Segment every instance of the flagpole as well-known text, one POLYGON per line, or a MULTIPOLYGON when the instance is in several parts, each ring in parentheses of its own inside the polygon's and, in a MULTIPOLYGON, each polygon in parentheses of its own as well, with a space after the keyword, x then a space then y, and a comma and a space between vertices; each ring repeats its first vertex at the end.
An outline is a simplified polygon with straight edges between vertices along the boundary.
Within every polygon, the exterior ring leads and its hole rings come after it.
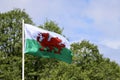
POLYGON ((22 80, 24 80, 24 19, 22 19, 22 80))

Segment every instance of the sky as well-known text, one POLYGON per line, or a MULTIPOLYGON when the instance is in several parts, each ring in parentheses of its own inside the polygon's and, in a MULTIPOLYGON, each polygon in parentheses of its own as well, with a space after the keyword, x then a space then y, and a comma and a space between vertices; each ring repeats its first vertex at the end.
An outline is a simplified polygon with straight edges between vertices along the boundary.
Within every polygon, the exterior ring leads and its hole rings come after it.
POLYGON ((110 58, 111 61, 114 61, 120 64, 120 35, 119 37, 120 31, 120 0, 1 0, 0 5, 0 12, 6 12, 16 8, 25 9, 25 10, 29 15, 32 19, 35 24, 38 25, 42 25, 47 20, 45 19, 51 20, 55 22, 62 28, 64 28, 63 34, 67 36, 69 38, 70 42, 70 43, 75 42, 79 42, 83 40, 88 40, 98 46, 99 49, 101 54, 105 57, 108 58, 110 58))

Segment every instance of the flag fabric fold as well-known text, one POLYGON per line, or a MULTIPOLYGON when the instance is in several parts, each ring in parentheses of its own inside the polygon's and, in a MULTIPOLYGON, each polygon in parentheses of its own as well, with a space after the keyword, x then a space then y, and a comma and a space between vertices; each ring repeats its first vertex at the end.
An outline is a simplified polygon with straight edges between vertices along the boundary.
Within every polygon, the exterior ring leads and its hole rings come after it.
POLYGON ((25 54, 30 54, 34 56, 42 57, 47 58, 55 58, 62 61, 69 63, 73 62, 72 61, 72 54, 69 48, 70 48, 69 43, 66 38, 65 38, 59 34, 58 34, 54 32, 48 31, 37 27, 29 24, 25 24, 24 28, 25 32, 25 54))

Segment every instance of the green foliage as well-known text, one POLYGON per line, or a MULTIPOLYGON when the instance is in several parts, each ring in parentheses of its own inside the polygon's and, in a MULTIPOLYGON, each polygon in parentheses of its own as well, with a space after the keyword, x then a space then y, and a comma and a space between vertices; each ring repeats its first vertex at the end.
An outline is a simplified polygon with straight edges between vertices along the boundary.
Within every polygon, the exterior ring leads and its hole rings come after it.
POLYGON ((83 40, 83 41, 76 43, 74 43, 71 45, 71 49, 75 54, 73 63, 76 64, 77 67, 80 67, 81 71, 80 69, 80 74, 81 72, 83 73, 81 77, 82 80, 119 80, 120 78, 120 66, 114 62, 112 62, 108 59, 110 58, 106 58, 102 57, 102 55, 100 54, 98 49, 96 45, 92 44, 88 41, 83 40))
POLYGON ((77 60, 79 64, 91 63, 92 61, 100 63, 98 62, 101 62, 102 58, 102 55, 100 54, 98 49, 96 45, 89 43, 89 41, 86 41, 85 40, 81 41, 79 44, 79 42, 71 44, 71 49, 72 51, 75 55, 74 59, 75 57, 75 62, 76 64, 76 60, 77 60))
POLYGON ((21 62, 22 56, 22 19, 24 19, 26 23, 33 23, 31 19, 29 17, 24 10, 17 9, 13 9, 15 10, 12 10, 8 12, 4 13, 0 13, 0 79, 7 80, 21 80, 21 73, 22 75, 21 71, 22 67, 20 66, 22 66, 21 62))

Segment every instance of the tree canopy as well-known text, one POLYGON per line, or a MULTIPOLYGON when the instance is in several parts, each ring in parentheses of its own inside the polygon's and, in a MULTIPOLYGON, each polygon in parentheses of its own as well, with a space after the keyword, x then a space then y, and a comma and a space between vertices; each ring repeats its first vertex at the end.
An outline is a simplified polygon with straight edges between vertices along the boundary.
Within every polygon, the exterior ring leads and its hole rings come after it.
POLYGON ((32 24, 33 23, 31 19, 27 13, 23 10, 17 9, 15 9, 4 13, 0 13, 0 79, 7 80, 21 80, 21 74, 22 74, 21 70, 22 64, 21 65, 22 57, 22 25, 21 27, 22 23, 22 19, 24 19, 26 23, 32 24))

